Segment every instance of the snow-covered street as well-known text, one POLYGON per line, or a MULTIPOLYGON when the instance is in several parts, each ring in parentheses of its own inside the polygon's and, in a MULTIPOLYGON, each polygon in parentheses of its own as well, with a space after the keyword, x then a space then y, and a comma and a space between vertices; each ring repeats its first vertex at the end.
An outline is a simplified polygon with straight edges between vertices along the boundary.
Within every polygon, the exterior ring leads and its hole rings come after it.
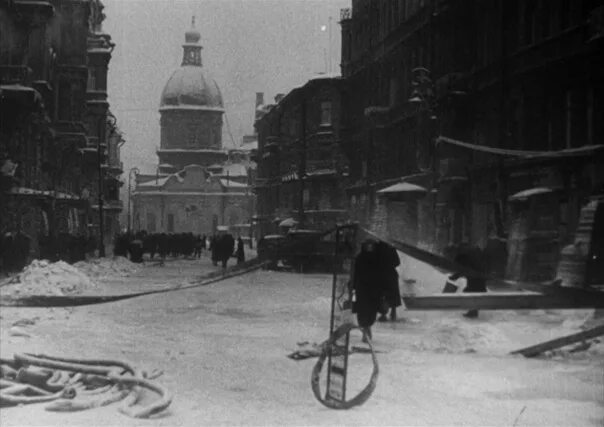
MULTIPOLYGON (((0 323, 1 357, 10 358, 16 352, 31 352, 87 358, 111 358, 129 361, 143 369, 164 371, 157 381, 174 391, 175 399, 167 412, 152 420, 138 420, 125 417, 113 406, 72 413, 45 412, 43 404, 1 409, 1 426, 168 425, 355 425, 576 426, 602 426, 604 421, 604 346, 601 342, 582 352, 561 351, 536 360, 508 355, 511 350, 576 331, 591 314, 590 310, 514 312, 483 312, 478 320, 465 319, 457 312, 402 312, 399 322, 375 323, 373 344, 379 353, 380 374, 375 392, 364 405, 344 412, 324 408, 312 395, 309 378, 316 359, 293 361, 285 356, 298 348, 298 342, 320 343, 328 336, 331 287, 331 277, 326 274, 303 275, 285 272, 257 271, 210 285, 94 306, 46 309, 2 307, 0 323)), ((126 266, 103 272, 101 267, 88 267, 88 274, 95 282, 94 293, 114 294, 194 283, 195 277, 215 269, 206 256, 199 261, 172 260, 163 266, 149 264, 126 271, 126 266)), ((442 275, 407 259, 403 279, 415 276, 417 293, 433 293, 443 288, 442 275)), ((352 354, 349 369, 351 392, 364 386, 371 372, 370 357, 366 354, 352 354)), ((360 334, 353 334, 353 341, 360 345, 360 334)))

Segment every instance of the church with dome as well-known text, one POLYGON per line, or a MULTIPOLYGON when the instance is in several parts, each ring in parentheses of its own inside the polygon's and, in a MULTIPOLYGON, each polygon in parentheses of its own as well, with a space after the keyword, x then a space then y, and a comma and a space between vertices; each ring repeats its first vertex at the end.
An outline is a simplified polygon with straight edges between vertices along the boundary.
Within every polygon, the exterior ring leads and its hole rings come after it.
POLYGON ((159 106, 160 118, 160 145, 157 151, 158 161, 156 174, 137 174, 136 186, 132 194, 132 222, 134 231, 145 230, 150 233, 190 233, 212 235, 219 225, 228 225, 234 234, 248 235, 255 204, 252 183, 255 173, 255 164, 251 159, 254 147, 226 150, 222 143, 224 105, 220 89, 203 65, 199 32, 194 29, 194 19, 192 29, 186 32, 181 66, 172 73, 162 92, 159 106))

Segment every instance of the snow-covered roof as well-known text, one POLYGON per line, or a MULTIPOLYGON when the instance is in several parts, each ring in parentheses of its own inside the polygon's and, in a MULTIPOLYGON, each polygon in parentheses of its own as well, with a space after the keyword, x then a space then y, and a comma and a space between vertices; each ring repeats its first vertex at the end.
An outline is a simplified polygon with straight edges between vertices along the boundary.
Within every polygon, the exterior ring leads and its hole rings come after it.
POLYGON ((427 189, 418 185, 406 182, 402 182, 390 186, 380 190, 376 193, 383 194, 395 193, 414 192, 423 193, 427 192, 427 189))
POLYGON ((138 184, 139 189, 140 188, 150 188, 161 187, 173 176, 171 175, 167 176, 161 177, 160 178, 151 180, 144 183, 138 184))
POLYGON ((554 191, 550 188, 544 187, 537 187, 521 191, 510 196, 509 199, 510 201, 519 200, 524 200, 530 197, 543 194, 551 193, 554 191))
POLYGON ((237 148, 237 150, 248 151, 258 149, 258 142, 256 139, 255 141, 245 142, 247 143, 242 143, 240 147, 237 148))
POLYGON ((232 188, 245 188, 249 186, 246 184, 230 180, 224 179, 220 179, 220 183, 223 187, 232 188))
POLYGON ((234 163, 230 164, 227 164, 223 165, 222 171, 219 175, 226 176, 248 176, 247 169, 244 164, 238 163, 234 163))

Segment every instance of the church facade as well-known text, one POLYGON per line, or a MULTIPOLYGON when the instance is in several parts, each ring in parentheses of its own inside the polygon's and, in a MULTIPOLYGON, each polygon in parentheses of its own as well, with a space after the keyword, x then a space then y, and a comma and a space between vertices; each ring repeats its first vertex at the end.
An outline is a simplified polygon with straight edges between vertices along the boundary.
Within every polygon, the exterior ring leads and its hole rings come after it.
POLYGON ((192 232, 196 234, 214 234, 218 225, 226 225, 237 231, 250 222, 255 208, 255 197, 252 191, 253 164, 239 162, 240 156, 229 154, 239 150, 226 151, 222 144, 222 132, 224 105, 219 87, 202 66, 200 33, 192 29, 185 33, 185 42, 183 46, 183 60, 180 68, 176 69, 164 87, 160 102, 160 147, 157 152, 158 158, 157 173, 153 175, 137 174, 135 190, 132 195, 133 231, 144 230, 150 233, 164 232, 169 233, 192 232))

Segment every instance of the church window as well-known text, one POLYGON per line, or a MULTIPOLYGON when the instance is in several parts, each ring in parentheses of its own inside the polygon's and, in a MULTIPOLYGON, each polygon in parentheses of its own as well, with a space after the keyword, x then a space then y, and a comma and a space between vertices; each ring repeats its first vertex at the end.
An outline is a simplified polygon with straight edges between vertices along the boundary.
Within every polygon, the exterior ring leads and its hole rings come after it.
POLYGON ((188 133, 187 144, 190 146, 195 146, 197 142, 197 127, 194 125, 189 125, 188 129, 188 133))
POLYGON ((325 101, 321 102, 321 125, 331 125, 332 121, 332 115, 331 117, 332 109, 332 105, 331 101, 325 101))

